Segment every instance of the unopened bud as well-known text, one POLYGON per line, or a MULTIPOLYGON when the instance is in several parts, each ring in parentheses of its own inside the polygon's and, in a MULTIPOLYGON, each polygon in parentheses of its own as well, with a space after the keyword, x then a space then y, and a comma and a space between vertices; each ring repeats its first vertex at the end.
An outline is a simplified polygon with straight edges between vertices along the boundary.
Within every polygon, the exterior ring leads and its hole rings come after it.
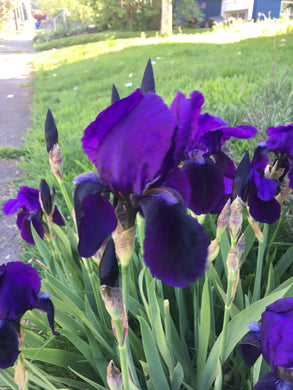
POLYGON ((229 222, 231 211, 231 201, 229 198, 228 200, 220 213, 218 218, 217 225, 216 238, 220 238, 225 230, 229 222))
POLYGON ((54 186, 52 192, 49 187, 49 186, 46 181, 43 178, 40 183, 40 191, 39 195, 41 206, 43 210, 47 217, 52 220, 52 216, 54 211, 54 191, 54 186))
POLYGON ((231 207, 231 213, 229 223, 229 230, 232 241, 232 243, 235 243, 241 231, 242 227, 242 222, 243 218, 242 215, 245 204, 241 198, 241 197, 237 196, 235 200, 232 202, 231 207))
POLYGON ((114 364, 113 360, 111 360, 107 368, 107 381, 108 385, 111 390, 122 390, 123 386, 122 376, 120 371, 116 365, 114 364))
POLYGON ((131 259, 134 247, 135 231, 134 227, 130 227, 129 229, 125 230, 123 228, 120 222, 119 220, 116 228, 112 235, 115 243, 116 253, 118 257, 120 262, 123 266, 127 266, 129 263, 131 259))
POLYGON ((257 239, 260 243, 263 243, 264 239, 263 233, 262 232, 259 227, 259 223, 252 218, 248 211, 248 221, 250 225, 254 232, 257 239))
POLYGON ((239 239, 237 243, 236 248, 237 257, 239 261, 239 263, 240 265, 242 261, 244 256, 245 246, 245 238, 244 234, 242 234, 239 239))
POLYGON ((215 238, 210 244, 208 248, 208 252, 207 263, 210 264, 217 258, 219 251, 219 245, 220 239, 215 238))
POLYGON ((105 306, 112 319, 116 320, 121 318, 123 311, 122 291, 121 287, 112 287, 105 285, 101 285, 101 294, 105 304, 105 306))
POLYGON ((107 244, 102 256, 99 267, 99 276, 101 285, 105 285, 109 287, 117 287, 119 282, 119 270, 115 250, 113 239, 111 239, 107 244))

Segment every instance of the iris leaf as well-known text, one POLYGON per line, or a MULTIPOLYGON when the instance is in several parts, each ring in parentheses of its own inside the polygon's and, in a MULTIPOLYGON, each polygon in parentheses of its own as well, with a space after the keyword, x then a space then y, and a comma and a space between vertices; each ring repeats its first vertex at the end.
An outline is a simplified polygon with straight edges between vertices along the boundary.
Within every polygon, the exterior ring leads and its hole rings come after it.
MULTIPOLYGON (((241 312, 231 320, 228 325, 227 336, 222 364, 224 364, 234 348, 241 340, 248 331, 247 323, 254 321, 258 321, 266 307, 267 306, 280 298, 284 297, 292 285, 292 282, 290 285, 256 302, 241 312)), ((222 340, 222 333, 218 338, 211 351, 203 372, 198 390, 207 390, 211 388, 216 376, 217 365, 220 348, 222 340)))
POLYGON ((150 375, 153 385, 155 389, 166 390, 170 390, 170 386, 166 378, 157 347, 155 343, 151 329, 143 317, 138 317, 140 325, 142 336, 142 340, 144 348, 146 359, 148 366, 150 375))

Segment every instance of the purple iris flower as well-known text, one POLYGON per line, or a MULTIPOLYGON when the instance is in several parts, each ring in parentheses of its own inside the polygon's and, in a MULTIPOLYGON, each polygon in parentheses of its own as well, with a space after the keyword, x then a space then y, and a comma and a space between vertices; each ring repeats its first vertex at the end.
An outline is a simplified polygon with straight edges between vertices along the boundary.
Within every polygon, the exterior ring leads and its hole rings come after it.
POLYGON ((282 298, 267 307, 265 311, 262 315, 261 325, 254 323, 249 324, 250 332, 244 338, 239 346, 239 351, 245 362, 248 366, 252 366, 260 355, 261 353, 270 367, 271 372, 262 377, 254 387, 253 390, 286 390, 293 389, 293 298, 282 298))
POLYGON ((0 266, 0 368, 4 369, 13 365, 17 358, 19 353, 19 344, 18 337, 20 330, 20 322, 21 318, 27 310, 31 310, 35 308, 44 311, 47 315, 49 324, 52 331, 55 335, 60 335, 54 329, 54 306, 50 299, 50 294, 40 293, 41 279, 35 269, 29 265, 21 262, 11 262, 0 266))
POLYGON ((227 127, 227 123, 220 118, 207 113, 201 114, 201 108, 205 100, 200 92, 194 91, 188 100, 183 93, 178 92, 170 108, 175 112, 178 121, 185 120, 190 127, 191 135, 185 150, 185 160, 182 167, 183 172, 185 173, 191 188, 191 197, 189 205, 190 209, 197 214, 218 213, 221 209, 231 191, 235 169, 233 163, 225 153, 221 150, 224 143, 232 136, 238 138, 250 138, 254 136, 257 130, 251 126, 227 127), (189 100, 189 104, 185 103, 189 100))
MULTIPOLYGON (((42 208, 40 203, 39 198, 40 191, 36 189, 30 187, 22 186, 19 191, 16 199, 11 199, 4 203, 3 208, 4 213, 8 215, 12 214, 16 212, 20 209, 22 209, 18 214, 16 223, 21 232, 21 236, 27 243, 31 244, 35 244, 32 234, 31 227, 31 222, 40 237, 43 239, 44 235, 44 227, 42 221, 42 208)), ((53 217, 53 222, 61 226, 65 224, 63 219, 57 207, 55 207, 52 217, 53 217)))
POLYGON ((247 201, 249 208, 249 212, 254 219, 261 222, 272 224, 280 218, 281 207, 275 198, 276 194, 277 196, 278 185, 277 181, 264 177, 264 172, 269 160, 267 154, 266 155, 267 149, 265 143, 260 143, 256 149, 251 163, 250 172, 250 181, 247 201))
POLYGON ((270 127, 267 131, 268 139, 266 140, 266 144, 269 151, 274 151, 277 157, 278 163, 278 168, 286 168, 288 171, 289 186, 293 189, 293 123, 286 126, 270 127))
POLYGON ((125 229, 133 226, 137 212, 141 213, 145 221, 144 259, 152 274, 167 284, 175 286, 185 286, 200 277, 205 270, 208 242, 207 237, 201 225, 193 218, 186 213, 184 197, 190 197, 187 183, 177 166, 183 158, 184 151, 190 135, 190 127, 185 125, 183 120, 178 121, 175 114, 167 106, 160 97, 149 91, 154 90, 152 78, 144 77, 149 86, 145 87, 144 80, 142 87, 123 99, 118 99, 98 116, 86 129, 82 141, 84 150, 97 169, 98 173, 93 173, 76 178, 77 186, 74 196, 75 209, 79 236, 79 251, 81 256, 88 257, 93 255, 116 227, 118 214, 119 221, 125 229), (114 194, 114 208, 103 194, 114 194), (174 188, 180 189, 181 196, 174 188))
POLYGON ((239 164, 234 176, 231 194, 231 202, 238 196, 248 205, 250 215, 257 221, 272 224, 278 220, 280 216, 281 208, 275 197, 277 193, 278 183, 271 179, 264 177, 264 172, 268 162, 268 158, 266 154, 267 149, 264 143, 260 143, 256 149, 254 155, 253 160, 250 162, 248 151, 239 164))

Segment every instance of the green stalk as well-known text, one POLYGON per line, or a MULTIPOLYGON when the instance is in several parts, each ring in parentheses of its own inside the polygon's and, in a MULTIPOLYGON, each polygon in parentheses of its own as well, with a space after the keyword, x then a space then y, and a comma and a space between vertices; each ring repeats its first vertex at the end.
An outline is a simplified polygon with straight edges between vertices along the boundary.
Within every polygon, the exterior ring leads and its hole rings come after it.
POLYGON ((232 292, 234 276, 234 271, 232 276, 229 272, 228 275, 228 280, 226 296, 225 308, 224 315, 222 331, 222 338, 219 356, 219 358, 222 364, 224 364, 224 360, 223 357, 225 348, 225 344, 227 333, 227 327, 229 320, 231 307, 232 305, 232 299, 231 301, 232 296, 232 292))
POLYGON ((257 264, 255 280, 253 292, 253 295, 252 302, 255 302, 260 299, 262 270, 263 266, 264 252, 265 252, 268 235, 269 229, 269 225, 264 223, 263 234, 264 239, 262 243, 260 241, 259 243, 257 260, 257 264))
POLYGON ((64 185, 64 184, 63 180, 58 177, 57 176, 57 181, 59 185, 61 191, 66 203, 68 209, 70 214, 70 216, 72 216, 73 206, 72 202, 69 197, 66 189, 64 185))
POLYGON ((121 369, 123 384, 123 390, 129 390, 129 383, 127 359, 127 353, 126 344, 123 340, 123 330, 121 324, 120 319, 115 319, 117 320, 113 320, 115 328, 118 341, 118 348, 119 352, 121 369))
POLYGON ((122 297, 125 308, 126 314, 127 316, 128 308, 128 304, 129 286, 129 264, 125 265, 121 264, 121 269, 122 287, 122 297))

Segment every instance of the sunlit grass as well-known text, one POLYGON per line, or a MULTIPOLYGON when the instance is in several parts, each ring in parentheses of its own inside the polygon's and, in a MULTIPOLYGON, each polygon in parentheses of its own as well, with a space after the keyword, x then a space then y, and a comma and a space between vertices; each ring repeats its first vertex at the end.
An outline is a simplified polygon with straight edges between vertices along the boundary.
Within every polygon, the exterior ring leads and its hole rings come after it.
MULTIPOLYGON (((175 36, 170 40, 153 36, 121 38, 116 35, 93 42, 78 44, 46 51, 38 54, 35 61, 34 95, 32 108, 33 128, 27 138, 27 145, 29 159, 25 166, 28 171, 28 182, 38 186, 39 177, 49 175, 48 163, 44 145, 43 132, 45 119, 48 108, 52 110, 59 132, 59 140, 62 148, 65 175, 71 180, 73 176, 80 173, 84 170, 93 168, 83 153, 80 142, 85 128, 110 102, 112 83, 116 85, 122 98, 140 86, 142 75, 148 59, 152 59, 156 82, 157 93, 164 98, 167 104, 171 103, 178 89, 188 95, 194 90, 200 90, 205 96, 203 112, 207 111, 224 119, 231 125, 249 124, 257 126, 262 132, 259 138, 263 137, 266 126, 293 123, 292 85, 293 73, 293 33, 239 40, 229 43, 183 42, 191 37, 199 39, 215 36, 219 33, 205 32, 197 35, 185 34, 175 36)), ((246 148, 253 148, 253 143, 243 142, 236 152, 241 153, 246 148)), ((231 34, 223 30, 223 34, 231 34)))

